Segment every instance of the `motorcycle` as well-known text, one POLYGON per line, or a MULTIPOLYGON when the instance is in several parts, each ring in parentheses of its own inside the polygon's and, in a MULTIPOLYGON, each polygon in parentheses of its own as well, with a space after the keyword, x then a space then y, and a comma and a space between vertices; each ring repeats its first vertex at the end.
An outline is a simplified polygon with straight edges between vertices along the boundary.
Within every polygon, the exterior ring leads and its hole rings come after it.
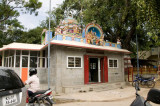
POLYGON ((155 103, 156 104, 160 104, 160 90, 156 89, 152 89, 154 88, 150 89, 150 91, 148 93, 146 100, 145 100, 143 96, 142 98, 142 96, 138 94, 139 89, 140 90, 138 82, 135 82, 136 95, 136 99, 132 102, 130 106, 152 106, 149 102, 149 101, 155 103))
POLYGON ((155 77, 145 78, 141 76, 137 75, 136 75, 135 79, 132 83, 132 86, 135 87, 135 82, 137 82, 143 86, 145 85, 149 87, 149 88, 153 88, 155 85, 155 77))
POLYGON ((43 90, 35 92, 30 98, 28 95, 26 102, 27 103, 29 104, 26 106, 52 106, 53 103, 54 105, 53 96, 50 94, 52 94, 52 90, 48 89, 49 90, 43 90))

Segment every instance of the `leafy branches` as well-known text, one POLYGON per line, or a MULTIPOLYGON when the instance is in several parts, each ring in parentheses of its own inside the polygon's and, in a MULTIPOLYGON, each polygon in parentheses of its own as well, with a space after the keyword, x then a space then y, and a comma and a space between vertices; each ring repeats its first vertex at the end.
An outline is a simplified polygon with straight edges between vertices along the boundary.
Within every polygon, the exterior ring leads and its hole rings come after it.
POLYGON ((158 35, 160 32, 160 16, 159 14, 160 10, 159 5, 160 7, 160 1, 158 0, 106 0, 65 0, 62 5, 59 6, 53 13, 57 18, 58 16, 57 20, 64 19, 63 15, 66 15, 67 12, 72 12, 73 16, 80 22, 80 20, 82 16, 84 26, 85 25, 93 21, 95 21, 102 26, 103 31, 105 35, 105 40, 110 40, 108 41, 116 42, 117 37, 120 37, 121 39, 122 44, 123 48, 127 49, 133 52, 134 52, 135 45, 136 39, 136 33, 138 37, 139 47, 141 49, 148 49, 151 45, 155 45, 155 39, 157 41, 156 42, 160 42, 160 41, 157 40, 159 39, 158 35))
POLYGON ((0 43, 0 48, 3 45, 16 41, 18 41, 23 38, 22 37, 23 31, 22 32, 23 27, 17 19, 17 18, 20 14, 21 13, 28 13, 38 15, 37 9, 39 9, 42 5, 42 3, 37 0, 27 0, 29 1, 23 0, 2 0, 2 2, 0 4, 0 38, 1 36, 0 43))
POLYGON ((30 12, 30 14, 35 13, 35 15, 38 15, 38 12, 36 10, 40 8, 42 4, 42 3, 37 0, 30 0, 27 2, 24 0, 2 0, 2 3, 0 3, 0 10, 1 8, 0 15, 0 22, 2 22, 10 18, 16 17, 20 15, 19 14, 18 9, 22 11, 26 10, 26 12, 30 12))

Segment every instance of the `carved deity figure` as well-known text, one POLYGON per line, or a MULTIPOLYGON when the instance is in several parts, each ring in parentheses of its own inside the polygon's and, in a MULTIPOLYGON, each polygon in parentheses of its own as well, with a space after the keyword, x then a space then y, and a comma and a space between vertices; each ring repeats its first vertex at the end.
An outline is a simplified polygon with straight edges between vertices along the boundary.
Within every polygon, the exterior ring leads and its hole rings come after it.
POLYGON ((86 33, 86 40, 88 44, 90 44, 92 39, 92 35, 90 31, 87 35, 86 33))

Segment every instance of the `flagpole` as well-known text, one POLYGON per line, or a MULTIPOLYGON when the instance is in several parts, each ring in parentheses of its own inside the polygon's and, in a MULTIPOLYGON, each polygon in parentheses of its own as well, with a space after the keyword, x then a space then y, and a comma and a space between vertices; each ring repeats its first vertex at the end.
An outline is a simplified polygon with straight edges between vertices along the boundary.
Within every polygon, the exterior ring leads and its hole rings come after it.
POLYGON ((48 40, 48 88, 50 88, 50 24, 51 10, 51 0, 49 2, 49 27, 48 40))

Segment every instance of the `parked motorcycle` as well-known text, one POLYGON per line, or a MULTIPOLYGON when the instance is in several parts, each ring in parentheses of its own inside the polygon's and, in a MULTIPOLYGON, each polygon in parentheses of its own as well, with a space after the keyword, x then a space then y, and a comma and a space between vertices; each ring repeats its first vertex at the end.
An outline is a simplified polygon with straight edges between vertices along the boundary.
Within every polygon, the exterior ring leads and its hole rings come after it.
POLYGON ((136 75, 135 79, 132 83, 132 86, 135 87, 135 82, 137 82, 143 86, 145 85, 149 87, 149 88, 153 88, 154 87, 156 82, 155 81, 155 77, 144 78, 144 77, 137 75, 136 75))
POLYGON ((160 90, 156 89, 152 89, 154 88, 150 89, 150 91, 148 93, 146 100, 145 100, 143 96, 142 98, 142 96, 138 94, 139 89, 140 90, 138 82, 135 82, 136 95, 136 99, 132 102, 130 106, 152 106, 149 102, 149 101, 155 103, 156 104, 160 104, 160 90))
POLYGON ((30 98, 29 95, 26 101, 27 104, 28 102, 28 105, 26 106, 52 106, 52 104, 54 104, 53 100, 53 96, 50 94, 52 94, 52 90, 48 89, 49 90, 43 90, 35 92, 30 98))

